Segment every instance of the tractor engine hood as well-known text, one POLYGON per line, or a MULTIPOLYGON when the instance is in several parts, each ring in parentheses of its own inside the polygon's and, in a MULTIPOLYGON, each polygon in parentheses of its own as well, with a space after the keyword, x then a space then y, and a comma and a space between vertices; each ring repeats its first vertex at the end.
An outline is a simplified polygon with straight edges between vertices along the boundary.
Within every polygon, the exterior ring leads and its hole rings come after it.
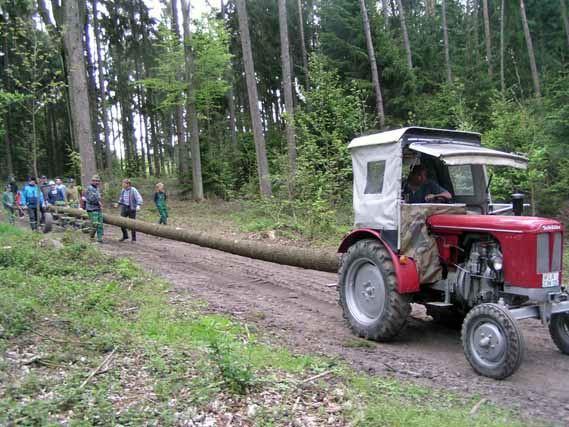
POLYGON ((479 145, 440 140, 436 142, 424 141, 413 142, 408 146, 411 150, 423 153, 437 158, 448 165, 458 165, 469 164, 474 165, 479 164, 484 165, 505 166, 523 169, 527 169, 528 159, 520 155, 504 152, 483 147, 479 145))
POLYGON ((428 218, 427 222, 430 228, 434 232, 448 232, 453 230, 462 231, 510 233, 516 234, 525 233, 537 233, 558 231, 562 231, 562 225, 559 221, 551 219, 535 217, 513 216, 466 215, 433 215, 428 218))

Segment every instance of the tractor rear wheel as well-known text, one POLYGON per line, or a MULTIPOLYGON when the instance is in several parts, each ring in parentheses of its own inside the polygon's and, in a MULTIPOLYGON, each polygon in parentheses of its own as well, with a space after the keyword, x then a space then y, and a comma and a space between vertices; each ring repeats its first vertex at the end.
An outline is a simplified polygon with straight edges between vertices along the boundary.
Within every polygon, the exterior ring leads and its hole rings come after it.
POLYGON ((519 367, 522 361, 525 350, 523 337, 517 323, 506 308, 497 304, 486 303, 474 307, 467 315, 462 327, 462 340, 465 356, 472 367, 478 374, 495 379, 505 379, 514 373, 519 367))
POLYGON ((560 313, 552 315, 551 320, 549 326, 550 334, 554 342, 560 351, 565 354, 569 355, 569 313, 560 313))
POLYGON ((339 302, 342 307, 344 317, 354 333, 361 337, 378 341, 388 341, 393 339, 405 325, 410 311, 409 299, 397 292, 397 279, 390 255, 382 243, 376 240, 368 239, 359 241, 350 247, 342 258, 339 273, 339 302))

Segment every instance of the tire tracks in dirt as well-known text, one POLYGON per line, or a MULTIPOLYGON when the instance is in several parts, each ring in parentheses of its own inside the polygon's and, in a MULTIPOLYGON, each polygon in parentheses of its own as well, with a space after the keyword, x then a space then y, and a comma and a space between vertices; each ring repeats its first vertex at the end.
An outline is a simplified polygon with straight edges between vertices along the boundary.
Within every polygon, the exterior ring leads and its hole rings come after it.
POLYGON ((178 298, 197 298, 208 302, 210 311, 230 314, 245 322, 255 325, 295 352, 301 353, 314 352, 345 360, 359 370, 402 378, 421 384, 457 392, 468 396, 479 395, 497 403, 511 407, 526 416, 540 417, 562 425, 569 425, 569 357, 563 356, 551 342, 547 329, 535 320, 522 321, 522 326, 527 348, 526 357, 520 371, 503 382, 477 376, 471 369, 463 355, 459 332, 426 320, 422 306, 415 306, 407 328, 396 342, 388 344, 364 342, 353 336, 343 322, 341 310, 337 303, 337 289, 329 285, 336 282, 336 275, 269 263, 192 245, 142 235, 136 244, 112 242, 102 248, 115 256, 126 256, 138 262, 145 268, 171 282, 178 298))

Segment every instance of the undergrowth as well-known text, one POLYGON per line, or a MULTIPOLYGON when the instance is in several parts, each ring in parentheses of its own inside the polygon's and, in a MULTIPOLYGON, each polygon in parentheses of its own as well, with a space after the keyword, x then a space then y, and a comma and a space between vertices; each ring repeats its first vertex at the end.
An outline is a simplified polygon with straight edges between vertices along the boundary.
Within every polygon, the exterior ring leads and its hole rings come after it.
POLYGON ((372 426, 387 425, 485 425, 523 425, 508 413, 486 404, 473 417, 468 414, 478 397, 468 399, 399 381, 357 374, 337 360, 309 355, 296 355, 285 349, 265 344, 244 325, 224 316, 206 313, 202 302, 171 299, 168 284, 145 273, 129 260, 108 257, 71 234, 62 235, 63 248, 52 244, 51 238, 0 224, 0 424, 136 425, 141 424, 174 425, 208 423, 225 426, 227 413, 237 412, 252 425, 288 425, 299 420, 300 425, 316 424, 372 426))

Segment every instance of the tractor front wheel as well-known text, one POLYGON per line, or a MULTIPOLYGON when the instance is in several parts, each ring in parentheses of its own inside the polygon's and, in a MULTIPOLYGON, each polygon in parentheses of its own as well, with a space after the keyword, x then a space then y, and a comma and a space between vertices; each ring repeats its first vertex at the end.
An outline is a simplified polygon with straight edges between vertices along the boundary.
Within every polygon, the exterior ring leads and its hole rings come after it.
POLYGON ((376 240, 367 239, 359 241, 350 247, 342 258, 339 273, 339 301, 343 311, 344 317, 354 333, 361 337, 378 341, 388 341, 394 338, 404 326, 410 312, 410 305, 407 297, 397 292, 397 279, 390 255, 382 243, 376 240))
POLYGON ((552 316, 549 326, 550 334, 554 342, 560 351, 565 354, 569 355, 569 313, 559 313, 552 316))
POLYGON ((472 367, 478 374, 495 379, 505 379, 514 373, 519 367, 522 361, 525 350, 523 337, 517 323, 506 308, 497 304, 486 303, 474 307, 467 315, 462 327, 462 340, 465 356, 472 367))

